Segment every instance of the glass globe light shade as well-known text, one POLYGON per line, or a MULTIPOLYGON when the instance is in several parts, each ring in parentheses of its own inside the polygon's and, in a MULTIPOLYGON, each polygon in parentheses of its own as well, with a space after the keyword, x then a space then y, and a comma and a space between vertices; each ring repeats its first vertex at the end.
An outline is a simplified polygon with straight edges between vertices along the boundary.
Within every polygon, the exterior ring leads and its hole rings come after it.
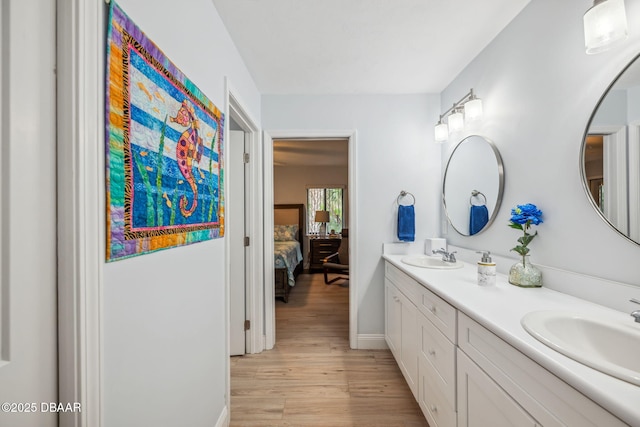
POLYGON ((626 14, 624 4, 624 0, 596 0, 593 5, 583 16, 586 51, 587 54, 595 54, 607 50, 618 42, 622 41, 627 38, 628 34, 626 14))
POLYGON ((438 142, 445 142, 448 138, 448 127, 446 123, 443 123, 439 122, 435 127, 435 141, 438 142))
POLYGON ((448 121, 449 129, 451 133, 462 131, 464 128, 464 120, 463 115, 460 111, 456 111, 448 117, 448 121))
POLYGON ((465 114, 465 118, 470 121, 477 120, 481 119, 483 115, 483 108, 481 99, 475 98, 465 103, 464 108, 465 114))

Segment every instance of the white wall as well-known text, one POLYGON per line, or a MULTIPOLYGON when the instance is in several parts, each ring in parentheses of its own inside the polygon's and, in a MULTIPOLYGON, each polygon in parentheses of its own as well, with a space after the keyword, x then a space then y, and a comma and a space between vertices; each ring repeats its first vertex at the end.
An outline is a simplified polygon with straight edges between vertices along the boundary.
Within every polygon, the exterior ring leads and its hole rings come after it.
POLYGON ((597 112, 594 116, 591 125, 594 126, 623 126, 627 125, 628 105, 628 98, 626 90, 611 90, 598 107, 597 112))
MULTIPOLYGON (((104 418, 106 427, 145 426, 214 426, 225 406, 227 360, 225 356, 226 336, 225 292, 225 240, 218 239, 106 264, 104 270, 104 358, 104 418)), ((224 77, 228 77, 254 120, 260 120, 260 96, 255 85, 210 0, 184 0, 178 3, 172 0, 120 0, 121 7, 136 23, 216 106, 224 111, 225 94, 224 77)))
POLYGON ((402 189, 414 193, 416 200, 416 240, 423 240, 436 234, 439 229, 439 184, 437 178, 440 174, 440 147, 433 143, 433 125, 438 119, 439 96, 430 95, 264 95, 262 99, 262 112, 263 128, 268 131, 281 130, 300 130, 303 137, 304 130, 357 130, 356 143, 356 187, 349 190, 357 205, 357 212, 351 214, 351 222, 357 222, 357 235, 350 235, 351 242, 357 239, 357 256, 358 334, 383 334, 384 328, 382 243, 396 241, 396 199, 402 189))
POLYGON ((628 90, 628 115, 627 119, 628 123, 632 123, 640 120, 640 87, 637 86, 628 90))
POLYGON ((530 246, 533 262, 640 286, 640 248, 614 232, 600 218, 588 201, 580 176, 580 150, 586 126, 596 104, 610 83, 640 49, 640 2, 626 1, 630 37, 624 45, 598 55, 586 55, 584 51, 582 16, 592 3, 582 0, 534 0, 441 94, 443 107, 449 105, 473 87, 484 103, 485 119, 480 133, 494 141, 501 152, 505 166, 505 189, 502 207, 494 224, 484 233, 471 237, 462 237, 451 231, 446 238, 454 244, 475 249, 488 249, 495 253, 515 258, 515 254, 509 251, 516 243, 518 232, 507 227, 511 208, 520 203, 536 203, 544 212, 545 223, 537 227, 539 235, 530 246))
POLYGON ((306 191, 308 186, 326 186, 333 185, 344 186, 346 190, 343 195, 345 204, 344 209, 345 220, 348 220, 348 166, 313 166, 305 165, 303 166, 274 166, 274 203, 278 204, 283 203, 288 203, 307 204, 307 195, 306 191))

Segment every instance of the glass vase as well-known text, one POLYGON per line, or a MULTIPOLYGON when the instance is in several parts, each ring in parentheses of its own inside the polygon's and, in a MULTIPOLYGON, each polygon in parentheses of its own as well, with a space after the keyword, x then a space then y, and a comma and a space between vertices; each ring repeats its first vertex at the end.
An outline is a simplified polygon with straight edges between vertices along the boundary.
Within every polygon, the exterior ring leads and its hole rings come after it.
POLYGON ((508 281, 513 285, 521 287, 542 287, 542 272, 532 264, 529 259, 529 255, 525 255, 521 260, 516 263, 510 268, 508 281))

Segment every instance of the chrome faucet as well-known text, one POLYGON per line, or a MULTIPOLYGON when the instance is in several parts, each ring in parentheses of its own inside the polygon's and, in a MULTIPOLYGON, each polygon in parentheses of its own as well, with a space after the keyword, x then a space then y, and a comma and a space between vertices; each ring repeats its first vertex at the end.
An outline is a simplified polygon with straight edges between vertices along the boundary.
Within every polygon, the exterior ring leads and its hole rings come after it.
MULTIPOLYGON (((635 318, 635 322, 640 323, 640 310, 634 310, 630 315, 635 318)), ((634 299, 636 298, 632 298, 628 301, 638 304, 640 304, 640 300, 634 299)))
POLYGON ((445 250, 443 249, 445 248, 442 248, 438 250, 432 250, 433 254, 441 254, 442 256, 442 260, 446 262, 448 262, 455 263, 456 261, 455 255, 454 254, 458 251, 454 251, 450 253, 445 250))

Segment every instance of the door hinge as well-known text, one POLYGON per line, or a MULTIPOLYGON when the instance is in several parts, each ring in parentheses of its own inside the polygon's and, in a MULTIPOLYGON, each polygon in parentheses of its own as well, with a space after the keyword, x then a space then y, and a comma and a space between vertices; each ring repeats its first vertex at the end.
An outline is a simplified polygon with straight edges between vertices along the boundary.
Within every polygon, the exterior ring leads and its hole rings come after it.
POLYGON ((243 159, 244 163, 249 163, 249 159, 250 159, 249 153, 245 152, 244 154, 243 152, 243 159))
POLYGON ((250 330, 250 320, 245 320, 244 325, 244 329, 245 331, 250 330))
POLYGON ((247 247, 250 245, 250 240, 249 236, 245 236, 244 239, 244 246, 247 247))

